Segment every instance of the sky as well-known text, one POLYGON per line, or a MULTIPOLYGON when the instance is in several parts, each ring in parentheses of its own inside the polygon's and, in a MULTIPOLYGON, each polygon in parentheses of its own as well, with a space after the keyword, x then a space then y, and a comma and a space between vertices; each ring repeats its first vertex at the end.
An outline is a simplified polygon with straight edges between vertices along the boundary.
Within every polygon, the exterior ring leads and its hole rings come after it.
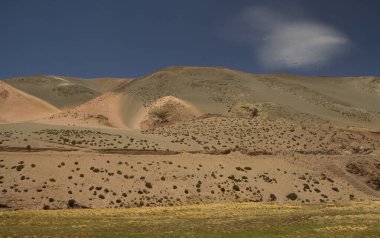
POLYGON ((90 78, 95 77, 142 77, 166 67, 186 65, 197 66, 220 66, 255 73, 287 73, 309 75, 339 76, 380 75, 380 1, 374 0, 196 0, 60 0, 0 0, 0 78, 40 74, 71 76, 90 78))

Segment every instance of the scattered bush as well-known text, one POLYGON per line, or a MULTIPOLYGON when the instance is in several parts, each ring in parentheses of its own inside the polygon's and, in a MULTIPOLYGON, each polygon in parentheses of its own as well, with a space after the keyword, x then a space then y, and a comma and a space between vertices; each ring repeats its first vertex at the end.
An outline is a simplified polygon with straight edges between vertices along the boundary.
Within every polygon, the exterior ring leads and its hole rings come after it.
POLYGON ((150 189, 152 188, 152 184, 149 182, 145 182, 145 186, 150 189))
POLYGON ((291 193, 286 196, 286 197, 291 200, 293 201, 297 199, 298 198, 297 194, 293 193, 291 193))
POLYGON ((68 199, 67 206, 69 208, 75 208, 76 204, 76 201, 74 199, 70 199, 69 201, 68 199))
POLYGON ((277 199, 277 198, 274 194, 270 194, 270 201, 276 201, 277 199))
POLYGON ((239 186, 235 184, 235 186, 234 184, 232 188, 234 188, 232 189, 236 191, 240 191, 240 190, 239 186))

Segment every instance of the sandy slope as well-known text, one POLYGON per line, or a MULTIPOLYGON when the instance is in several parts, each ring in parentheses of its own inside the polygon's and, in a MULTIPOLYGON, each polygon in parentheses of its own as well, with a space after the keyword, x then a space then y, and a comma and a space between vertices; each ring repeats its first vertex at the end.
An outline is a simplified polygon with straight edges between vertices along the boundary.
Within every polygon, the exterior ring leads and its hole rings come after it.
POLYGON ((74 199, 79 204, 95 208, 116 207, 165 206, 200 203, 258 201, 267 202, 294 203, 346 202, 352 200, 375 200, 380 198, 379 189, 380 162, 378 156, 380 152, 380 138, 378 133, 351 131, 318 125, 314 127, 294 124, 287 121, 272 121, 260 116, 252 118, 234 118, 217 116, 191 120, 147 130, 129 130, 40 124, 32 123, 0 125, 0 188, 1 192, 0 203, 13 209, 22 208, 42 208, 45 204, 52 208, 66 208, 69 199, 74 199), (26 145, 31 145, 31 153, 26 149, 26 145))
POLYGON ((0 81, 0 123, 9 123, 34 120, 40 118, 47 117, 55 113, 59 113, 59 109, 40 99, 33 96, 27 94, 5 83, 0 81))
POLYGON ((21 77, 14 78, 3 80, 12 86, 36 97, 38 97, 57 107, 62 109, 67 108, 71 108, 77 106, 101 95, 102 93, 110 91, 116 87, 123 83, 128 83, 131 79, 109 78, 83 79, 70 77, 46 75, 35 75, 37 76, 21 77))
POLYGON ((41 122, 57 124, 70 125, 103 127, 107 126, 124 128, 124 124, 120 120, 118 111, 121 106, 121 99, 122 95, 117 95, 114 93, 106 94, 100 94, 111 90, 122 83, 128 83, 130 79, 111 78, 84 79, 56 76, 48 76, 43 75, 39 76, 23 77, 5 80, 5 82, 19 88, 61 108, 65 112, 54 115, 50 121, 43 117, 38 117, 37 113, 33 118, 41 122))
POLYGON ((120 117, 120 108, 123 101, 123 95, 121 94, 109 92, 104 94, 81 105, 72 109, 66 110, 62 112, 47 118, 37 121, 43 123, 61 125, 74 125, 81 126, 104 127, 109 127, 124 128, 125 126, 123 122, 120 117))
MULTIPOLYGON (((145 109, 145 114, 140 122, 139 128, 153 128, 177 123, 178 122, 188 121, 202 115, 202 113, 193 105, 181 99, 177 98, 173 96, 166 96, 158 99, 145 109)), ((136 118, 138 121, 142 117, 136 118)))
POLYGON ((69 153, 55 152, 30 153, 26 158, 25 153, 6 153, 0 154, 0 170, 3 177, 0 186, 2 193, 0 203, 13 209, 22 208, 42 209, 43 205, 48 205, 50 209, 59 208, 67 208, 67 202, 73 198, 78 205, 95 208, 161 206, 167 206, 187 204, 238 202, 313 203, 328 202, 347 202, 353 200, 375 200, 379 198, 379 194, 375 192, 368 193, 359 186, 348 181, 345 176, 345 167, 350 158, 327 157, 323 158, 311 156, 284 157, 262 156, 254 158, 236 153, 228 155, 203 155, 195 154, 165 155, 116 155, 73 152, 69 153), (335 170, 329 168, 334 165, 335 170), (342 175, 335 171, 341 171, 342 175))
POLYGON ((104 94, 81 105, 72 109, 66 110, 61 113, 51 116, 37 122, 58 125, 76 125, 81 126, 104 127, 124 128, 131 129, 152 128, 165 125, 173 124, 177 122, 189 120, 202 115, 200 111, 188 102, 171 96, 166 96, 155 101, 152 105, 144 106, 142 102, 132 96, 125 93, 110 92, 104 94))
POLYGON ((36 97, 40 98, 45 101, 51 104, 60 109, 69 108, 79 105, 100 95, 102 93, 93 90, 81 84, 77 83, 77 81, 72 79, 57 76, 37 75, 36 76, 24 77, 12 78, 3 81, 9 84, 16 88, 36 97))
POLYGON ((96 127, 108 127, 121 128, 136 129, 140 128, 140 124, 147 113, 147 111, 141 102, 130 96, 128 94, 115 92, 108 92, 81 105, 72 109, 69 109, 57 114, 39 121, 37 122, 56 125, 72 125, 96 127))

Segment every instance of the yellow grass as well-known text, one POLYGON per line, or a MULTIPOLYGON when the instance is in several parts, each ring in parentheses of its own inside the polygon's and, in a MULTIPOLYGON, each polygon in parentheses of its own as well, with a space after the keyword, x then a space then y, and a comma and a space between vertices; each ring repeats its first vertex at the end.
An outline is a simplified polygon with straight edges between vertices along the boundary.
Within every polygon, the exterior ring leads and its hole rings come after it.
POLYGON ((70 210, 54 210, 42 211, 38 210, 12 211, 0 211, 0 237, 7 236, 67 236, 71 237, 94 236, 125 237, 123 236, 142 237, 171 236, 192 237, 245 237, 249 236, 272 237, 291 237, 294 233, 301 237, 329 237, 333 233, 335 237, 376 237, 380 231, 380 202, 365 202, 361 203, 317 205, 298 206, 250 203, 195 205, 171 207, 138 208, 120 209, 92 209, 70 210))

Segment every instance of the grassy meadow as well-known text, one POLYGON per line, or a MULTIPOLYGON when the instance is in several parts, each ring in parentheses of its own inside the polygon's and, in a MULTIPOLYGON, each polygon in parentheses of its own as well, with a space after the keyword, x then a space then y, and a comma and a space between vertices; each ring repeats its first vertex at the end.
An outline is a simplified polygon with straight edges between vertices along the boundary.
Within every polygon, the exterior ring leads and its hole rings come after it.
POLYGON ((196 205, 173 207, 137 208, 121 209, 100 209, 50 210, 0 211, 0 237, 134 237, 380 237, 380 202, 368 202, 363 203, 312 205, 280 205, 248 203, 196 205))

